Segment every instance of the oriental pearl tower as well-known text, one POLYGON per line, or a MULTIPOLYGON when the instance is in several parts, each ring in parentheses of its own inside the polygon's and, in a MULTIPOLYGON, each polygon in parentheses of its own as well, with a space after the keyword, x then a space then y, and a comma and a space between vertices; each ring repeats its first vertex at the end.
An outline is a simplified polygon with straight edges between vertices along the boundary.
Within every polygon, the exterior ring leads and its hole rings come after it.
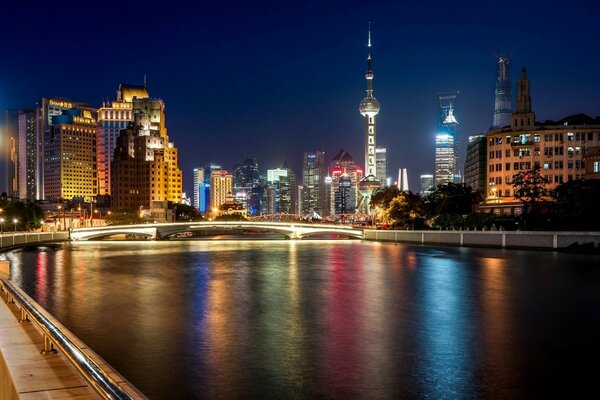
POLYGON ((380 188, 380 183, 376 175, 376 162, 375 158, 376 140, 376 117, 380 110, 380 104, 373 95, 373 90, 372 83, 374 75, 372 69, 371 46, 371 37, 370 24, 369 22, 368 39, 368 44, 367 71, 365 77, 367 82, 366 97, 359 103, 359 111, 365 119, 365 168, 364 177, 359 183, 358 187, 361 198, 358 206, 358 210, 370 215, 370 201, 373 192, 380 188))

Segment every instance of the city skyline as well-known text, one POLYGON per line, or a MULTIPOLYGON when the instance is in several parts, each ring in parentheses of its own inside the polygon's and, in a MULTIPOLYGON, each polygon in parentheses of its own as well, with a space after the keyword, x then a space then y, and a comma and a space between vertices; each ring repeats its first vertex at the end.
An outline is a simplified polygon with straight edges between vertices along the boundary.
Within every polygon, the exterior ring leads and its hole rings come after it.
MULTIPOLYGON (((333 6, 241 6, 236 10, 213 6, 202 8, 202 24, 192 24, 193 9, 166 12, 165 18, 177 21, 174 29, 162 31, 150 51, 133 46, 138 36, 101 23, 107 12, 100 10, 89 18, 105 29, 84 29, 84 39, 52 34, 36 59, 58 55, 53 63, 35 64, 33 56, 14 49, 31 44, 49 25, 41 16, 47 11, 43 5, 34 10, 11 9, 17 16, 29 11, 32 31, 20 32, 11 20, 1 28, 6 45, 1 50, 6 61, 0 68, 0 106, 2 110, 33 106, 42 97, 63 97, 95 106, 114 98, 114 91, 119 82, 141 84, 147 74, 150 93, 166 102, 171 138, 182 151, 180 166, 184 174, 184 191, 192 193, 192 169, 214 161, 228 168, 248 157, 255 156, 263 172, 286 162, 299 175, 304 151, 324 148, 328 161, 343 147, 358 156, 363 146, 363 124, 356 112, 356 98, 364 92, 364 50, 368 19, 372 21, 377 57, 377 97, 387 105, 378 120, 378 144, 387 148, 390 171, 406 166, 414 183, 420 174, 433 172, 436 119, 435 94, 451 90, 461 91, 461 151, 464 156, 468 136, 488 130, 493 115, 496 66, 495 54, 509 53, 513 78, 524 66, 535 79, 531 89, 537 120, 558 119, 580 112, 596 117, 600 112, 599 56, 585 49, 593 47, 593 37, 574 26, 593 21, 597 4, 570 5, 559 10, 528 5, 507 4, 506 9, 534 15, 525 26, 509 19, 481 34, 479 19, 493 15, 494 8, 484 5, 471 6, 469 15, 464 4, 438 5, 432 9, 414 4, 402 6, 375 3, 367 15, 358 9, 338 10, 333 6), (108 62, 83 64, 74 62, 87 47, 103 54, 108 62), (545 20, 561 16, 561 24, 547 24, 545 20), (122 57, 123 64, 113 62, 122 57)), ((159 16, 151 7, 141 11, 127 4, 119 9, 124 16, 135 11, 143 22, 159 16)), ((75 28, 84 26, 75 16, 81 10, 76 6, 60 13, 75 28)), ((150 25, 127 20, 134 32, 150 25)))

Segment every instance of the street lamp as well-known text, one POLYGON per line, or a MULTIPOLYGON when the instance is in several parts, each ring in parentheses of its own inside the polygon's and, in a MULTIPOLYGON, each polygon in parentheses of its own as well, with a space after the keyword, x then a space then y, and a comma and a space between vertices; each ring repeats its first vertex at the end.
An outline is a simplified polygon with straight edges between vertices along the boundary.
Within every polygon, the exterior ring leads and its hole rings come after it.
POLYGON ((5 219, 4 218, 0 218, 0 233, 3 234, 3 225, 5 221, 5 219))
POLYGON ((16 219, 13 219, 14 226, 14 230, 16 233, 17 227, 18 219, 14 218, 16 219))

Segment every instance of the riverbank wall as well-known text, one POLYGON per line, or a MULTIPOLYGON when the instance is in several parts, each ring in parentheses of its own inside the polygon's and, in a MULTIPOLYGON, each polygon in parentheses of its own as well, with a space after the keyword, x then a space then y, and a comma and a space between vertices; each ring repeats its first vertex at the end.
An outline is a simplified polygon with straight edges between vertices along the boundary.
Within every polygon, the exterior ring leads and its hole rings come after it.
POLYGON ((485 247, 510 248, 517 249, 536 249, 559 250, 592 243, 597 249, 600 245, 600 232, 534 231, 438 231, 430 230, 426 231, 396 230, 365 230, 364 240, 384 241, 422 244, 485 247))

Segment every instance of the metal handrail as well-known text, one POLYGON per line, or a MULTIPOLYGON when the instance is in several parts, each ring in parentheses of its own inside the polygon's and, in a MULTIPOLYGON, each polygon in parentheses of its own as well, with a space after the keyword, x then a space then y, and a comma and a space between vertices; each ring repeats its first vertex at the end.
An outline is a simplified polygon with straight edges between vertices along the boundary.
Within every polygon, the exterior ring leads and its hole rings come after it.
POLYGON ((98 394, 105 399, 125 400, 136 399, 117 383, 84 352, 49 319, 34 306, 21 292, 21 290, 16 287, 9 281, 2 278, 0 281, 9 298, 17 302, 22 311, 22 320, 28 320, 27 316, 32 319, 42 331, 44 336, 44 344, 45 350, 52 350, 52 344, 55 344, 98 394), (49 343, 49 348, 46 348, 49 343))

